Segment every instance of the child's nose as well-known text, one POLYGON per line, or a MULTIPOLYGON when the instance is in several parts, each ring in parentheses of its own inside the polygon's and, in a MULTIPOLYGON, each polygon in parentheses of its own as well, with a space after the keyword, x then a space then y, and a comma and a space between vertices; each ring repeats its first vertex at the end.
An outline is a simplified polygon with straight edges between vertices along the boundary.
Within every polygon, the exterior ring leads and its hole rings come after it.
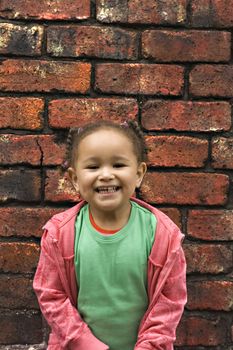
POLYGON ((99 177, 99 179, 104 180, 108 180, 114 178, 114 175, 112 171, 109 167, 103 167, 101 170, 99 177))

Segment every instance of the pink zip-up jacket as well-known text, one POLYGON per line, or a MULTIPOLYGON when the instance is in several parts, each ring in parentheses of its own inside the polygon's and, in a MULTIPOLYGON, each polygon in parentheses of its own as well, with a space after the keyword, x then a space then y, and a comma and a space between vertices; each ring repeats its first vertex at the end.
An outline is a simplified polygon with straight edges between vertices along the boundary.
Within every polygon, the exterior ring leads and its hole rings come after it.
MULTIPOLYGON (((41 253, 33 284, 34 289, 37 295, 41 310, 51 329, 48 345, 48 350, 109 350, 108 346, 95 337, 88 326, 81 317, 77 309, 77 284, 75 275, 74 256, 75 219, 82 206, 87 204, 83 201, 73 207, 52 217, 44 227, 45 230, 41 242, 41 253)), ((156 216, 157 224, 155 235, 155 239, 148 262, 148 288, 149 306, 141 322, 138 333, 138 338, 134 350, 172 350, 175 339, 176 329, 181 317, 186 301, 186 266, 184 254, 181 245, 184 236, 179 229, 165 214, 139 199, 131 198, 138 204, 148 209, 156 216)))

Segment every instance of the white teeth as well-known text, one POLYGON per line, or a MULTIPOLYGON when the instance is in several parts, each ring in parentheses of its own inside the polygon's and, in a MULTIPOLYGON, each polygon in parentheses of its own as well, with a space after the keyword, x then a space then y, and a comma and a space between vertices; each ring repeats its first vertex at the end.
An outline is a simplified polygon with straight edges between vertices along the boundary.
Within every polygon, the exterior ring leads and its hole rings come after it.
POLYGON ((117 187, 116 186, 112 186, 110 187, 98 187, 97 190, 99 193, 112 193, 116 191, 117 191, 117 187))

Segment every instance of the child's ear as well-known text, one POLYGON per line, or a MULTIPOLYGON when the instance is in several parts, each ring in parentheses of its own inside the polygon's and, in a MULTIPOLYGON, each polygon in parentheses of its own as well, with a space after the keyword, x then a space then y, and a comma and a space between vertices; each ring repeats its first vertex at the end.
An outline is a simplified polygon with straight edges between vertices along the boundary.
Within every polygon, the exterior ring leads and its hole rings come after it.
POLYGON ((69 180, 71 181, 73 186, 78 193, 79 191, 78 180, 77 175, 75 169, 74 169, 71 167, 69 167, 67 171, 68 173, 69 180))
POLYGON ((139 188, 143 179, 144 176, 147 170, 147 166, 145 162, 141 162, 138 166, 137 174, 138 178, 137 177, 136 187, 139 188))

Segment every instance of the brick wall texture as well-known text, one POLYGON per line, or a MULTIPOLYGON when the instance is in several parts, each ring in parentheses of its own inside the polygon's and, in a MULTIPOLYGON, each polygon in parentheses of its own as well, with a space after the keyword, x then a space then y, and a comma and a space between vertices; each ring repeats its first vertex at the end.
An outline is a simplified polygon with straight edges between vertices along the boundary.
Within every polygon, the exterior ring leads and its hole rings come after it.
POLYGON ((233 334, 232 320, 233 300, 232 257, 233 223, 232 183, 233 177, 233 139, 232 116, 233 88, 233 0, 62 0, 29 0, 1 0, 0 5, 0 220, 0 350, 13 349, 45 349, 47 330, 32 289, 32 281, 39 255, 42 226, 52 215, 70 206, 79 199, 73 190, 66 176, 61 175, 59 167, 65 152, 65 140, 68 128, 103 118, 119 122, 129 118, 137 120, 144 130, 149 151, 148 172, 139 194, 141 198, 160 208, 180 226, 186 237, 184 246, 188 265, 188 302, 177 332, 176 349, 233 350, 233 334))

